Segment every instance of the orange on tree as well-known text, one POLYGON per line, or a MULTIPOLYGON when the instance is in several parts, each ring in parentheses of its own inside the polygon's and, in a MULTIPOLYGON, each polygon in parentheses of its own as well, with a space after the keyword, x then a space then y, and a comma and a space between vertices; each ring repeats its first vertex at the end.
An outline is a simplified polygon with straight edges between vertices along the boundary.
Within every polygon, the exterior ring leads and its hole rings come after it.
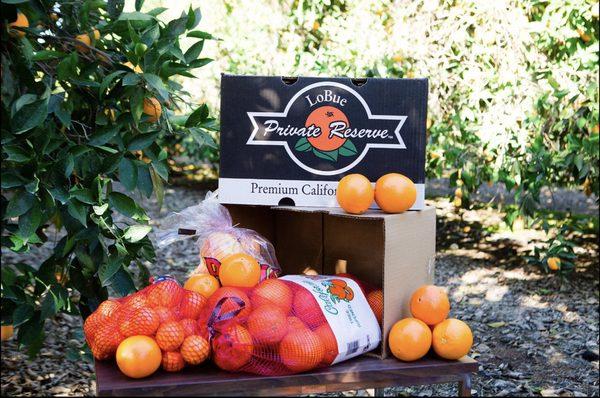
POLYGON ((141 378, 146 377, 152 374, 161 366, 162 360, 162 356, 160 348, 154 339, 148 336, 132 336, 127 338, 120 343, 116 352, 116 361, 119 368, 126 376, 133 378, 141 378))
POLYGON ((367 298, 368 303, 375 315, 377 320, 380 325, 382 324, 383 312, 383 293, 381 289, 377 289, 368 293, 367 298))
POLYGON ((473 343, 473 335, 471 329, 465 322, 451 318, 444 321, 436 325, 433 331, 433 347, 436 354, 443 358, 448 359, 455 360, 467 355, 473 343))
POLYGON ((551 257, 547 259, 547 264, 549 269, 553 271, 556 271, 560 269, 561 263, 561 259, 557 257, 551 257))
POLYGON ((253 257, 244 253, 235 253, 224 258, 219 269, 219 277, 220 281, 223 286, 242 287, 254 287, 260 280, 260 266, 257 260, 253 257))
POLYGON ((446 292, 440 287, 432 285, 424 285, 416 290, 411 297, 410 304, 410 310, 413 317, 419 319, 429 325, 435 325, 447 318, 450 308, 450 304, 446 292))
POLYGON ((212 295, 208 301, 207 306, 209 312, 212 312, 222 298, 228 298, 221 304, 221 308, 218 314, 224 314, 228 312, 234 311, 240 308, 240 304, 235 301, 239 299, 243 304, 244 308, 238 314, 239 317, 247 317, 252 309, 251 301, 244 291, 235 287, 221 287, 212 295))
POLYGON ((248 317, 247 324, 248 330, 256 342, 260 344, 275 344, 281 341, 288 331, 287 319, 286 314, 281 308, 273 304, 263 304, 254 308, 248 317))
POLYGON ((29 26, 29 22, 27 16, 21 12, 17 12, 17 17, 15 21, 10 23, 9 24, 10 35, 14 37, 23 37, 25 36, 25 32, 21 30, 12 28, 28 28, 29 26))
POLYGON ((219 281, 213 276, 209 274, 196 274, 187 279, 184 285, 184 289, 197 292, 203 296, 208 299, 220 286, 219 281))
POLYGON ((169 321, 161 324, 156 332, 155 339, 161 350, 166 351, 173 351, 179 348, 183 342, 185 338, 185 332, 183 327, 181 323, 177 321, 169 321))
POLYGON ((339 205, 347 212, 353 214, 361 214, 367 211, 374 199, 374 190, 370 182, 365 176, 358 174, 351 174, 343 177, 339 182, 336 193, 336 197, 339 205))
POLYGON ((287 315, 290 311, 292 307, 293 293, 290 287, 283 281, 276 279, 266 279, 258 284, 252 291, 251 301, 254 307, 257 307, 266 304, 272 304, 278 306, 287 315))
POLYGON ((279 355, 284 365, 293 372, 303 372, 314 368, 320 364, 326 354, 324 345, 318 335, 314 332, 308 329, 298 329, 288 333, 279 344, 279 355))
POLYGON ((315 332, 323 344, 324 354, 322 361, 322 364, 328 366, 334 361, 338 354, 338 349, 337 340, 329 324, 325 323, 315 329, 314 333, 315 332))
POLYGON ((192 365, 197 365, 205 361, 208 357, 210 353, 210 346, 207 340, 202 337, 198 335, 192 335, 185 338, 181 346, 180 351, 183 358, 186 363, 192 365))
POLYGON ((212 341, 213 360, 218 367, 224 370, 231 371, 237 371, 250 361, 254 348, 252 337, 246 328, 236 323, 233 323, 226 326, 212 341))
POLYGON ((389 347, 393 355, 398 359, 405 361, 412 361, 422 358, 429 350, 432 343, 432 333, 429 327, 421 320, 414 318, 405 318, 395 323, 391 329, 388 338, 389 347))
POLYGON ((389 173, 379 178, 376 183, 375 188, 375 200, 378 205, 384 212, 391 213, 401 213, 411 208, 416 200, 416 185, 407 177, 398 173, 389 173))
POLYGON ((144 98, 143 103, 143 113, 148 115, 148 120, 152 123, 157 122, 162 114, 162 110, 160 102, 154 97, 149 98, 144 98))
POLYGON ((13 336, 14 332, 14 328, 13 325, 2 325, 1 328, 0 341, 5 341, 9 339, 13 336))
POLYGON ((143 71, 139 65, 135 65, 135 66, 129 61, 126 62, 122 64, 122 65, 126 66, 134 71, 134 72, 139 73, 143 73, 143 71))
POLYGON ((164 371, 171 372, 177 372, 181 370, 185 367, 185 362, 180 352, 176 351, 163 351, 162 356, 162 367, 164 371))

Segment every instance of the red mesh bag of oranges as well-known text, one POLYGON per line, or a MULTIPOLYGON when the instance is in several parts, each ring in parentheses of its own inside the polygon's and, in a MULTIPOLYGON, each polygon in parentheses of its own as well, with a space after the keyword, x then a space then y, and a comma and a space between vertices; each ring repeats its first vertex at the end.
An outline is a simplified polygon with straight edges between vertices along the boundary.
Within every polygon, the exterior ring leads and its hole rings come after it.
MULTIPOLYGON (((200 263, 192 274, 209 274, 219 279, 222 264, 229 257, 233 255, 246 254, 258 261, 260 268, 260 281, 271 278, 275 278, 280 275, 281 269, 275 255, 275 251, 272 244, 265 238, 253 230, 234 226, 229 211, 217 201, 217 193, 209 192, 201 203, 173 214, 159 221, 160 226, 156 235, 158 246, 161 247, 183 239, 192 238, 197 239, 199 250, 200 263)), ((259 281, 248 281, 249 288, 259 281)))
POLYGON ((84 322, 84 331, 86 340, 95 358, 101 360, 116 358, 118 365, 122 372, 131 377, 138 378, 150 375, 161 366, 167 371, 179 371, 187 365, 197 365, 209 357, 210 346, 206 338, 202 337, 198 328, 198 319, 207 304, 207 299, 199 293, 184 289, 171 277, 159 277, 149 286, 135 293, 120 299, 110 299, 103 302, 84 322))
POLYGON ((283 375, 303 372, 340 362, 376 348, 381 340, 380 327, 363 291, 357 282, 351 278, 336 276, 319 276, 289 275, 281 278, 264 280, 252 288, 227 286, 217 289, 209 298, 199 320, 200 334, 211 342, 212 361, 221 369, 234 372, 247 372, 262 375, 283 375))

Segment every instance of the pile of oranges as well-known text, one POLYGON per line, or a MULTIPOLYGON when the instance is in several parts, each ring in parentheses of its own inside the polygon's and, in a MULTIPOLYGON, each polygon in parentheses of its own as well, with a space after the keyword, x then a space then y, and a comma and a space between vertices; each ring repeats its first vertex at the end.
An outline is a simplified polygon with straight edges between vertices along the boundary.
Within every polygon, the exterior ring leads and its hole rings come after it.
POLYGON ((389 213, 401 213, 411 208, 415 204, 417 194, 415 184, 407 177, 398 173, 389 173, 379 178, 376 183, 374 189, 368 178, 360 174, 351 174, 342 178, 339 182, 336 193, 337 200, 340 206, 347 212, 353 214, 361 214, 367 211, 374 200, 383 211, 389 213))
POLYGON ((467 324, 457 319, 447 319, 450 309, 450 305, 447 295, 442 288, 431 285, 425 285, 416 290, 411 297, 410 310, 413 317, 403 319, 394 324, 389 334, 388 341, 391 352, 397 358, 404 361, 413 361, 419 359, 428 353, 432 346, 435 353, 442 358, 455 360, 467 355, 473 343, 473 336, 471 330, 467 324))
POLYGON ((204 296, 196 292, 184 289, 174 280, 167 279, 155 283, 134 294, 119 300, 106 300, 85 320, 84 329, 86 340, 95 358, 101 360, 116 358, 117 365, 124 374, 133 378, 143 378, 153 373, 161 366, 166 371, 179 371, 187 365, 198 365, 208 358, 211 349, 206 338, 199 335, 198 319, 207 302, 204 296))

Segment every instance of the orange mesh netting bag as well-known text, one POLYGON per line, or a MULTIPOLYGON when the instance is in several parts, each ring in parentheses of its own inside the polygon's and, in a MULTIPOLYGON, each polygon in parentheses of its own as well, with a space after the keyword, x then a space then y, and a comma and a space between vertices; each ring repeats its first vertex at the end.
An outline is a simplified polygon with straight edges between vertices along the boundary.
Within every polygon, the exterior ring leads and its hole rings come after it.
POLYGON ((360 286, 351 278, 335 276, 318 276, 289 275, 276 279, 267 279, 252 288, 222 287, 211 296, 199 319, 200 334, 211 342, 213 360, 222 370, 247 372, 262 375, 282 375, 302 372, 340 362, 376 348, 381 340, 381 331, 377 320, 360 286))
POLYGON ((198 293, 183 289, 172 277, 158 277, 152 284, 141 290, 124 298, 106 300, 84 321, 85 338, 95 358, 101 360, 114 358, 117 349, 122 341, 131 336, 151 336, 161 350, 163 361, 163 368, 168 371, 181 370, 185 364, 199 364, 199 357, 207 358, 209 353, 209 342, 199 335, 198 320, 208 300, 198 293), (202 349, 191 353, 188 347, 193 339, 194 346, 203 345, 202 349))
POLYGON ((193 274, 208 273, 219 279, 219 271, 224 259, 232 255, 246 254, 257 260, 260 266, 260 280, 277 277, 281 273, 281 269, 276 258, 273 246, 268 240, 253 230, 234 226, 229 211, 222 205, 218 201, 216 193, 208 192, 204 200, 200 203, 173 214, 159 221, 160 226, 156 235, 158 246, 162 247, 179 240, 196 237, 199 249, 200 263, 193 274))

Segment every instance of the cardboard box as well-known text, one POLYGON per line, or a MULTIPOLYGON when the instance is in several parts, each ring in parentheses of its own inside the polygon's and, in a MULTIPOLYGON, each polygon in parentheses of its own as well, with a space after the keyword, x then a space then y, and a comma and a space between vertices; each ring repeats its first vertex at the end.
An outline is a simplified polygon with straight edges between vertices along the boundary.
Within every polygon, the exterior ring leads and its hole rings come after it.
POLYGON ((228 205, 232 218, 239 226, 254 229, 270 240, 275 246, 277 256, 285 274, 300 274, 308 265, 321 274, 334 274, 337 259, 346 259, 348 264, 348 272, 375 286, 383 288, 384 300, 384 310, 382 332, 383 340, 381 349, 376 354, 381 358, 386 358, 389 353, 387 338, 390 329, 395 322, 410 315, 408 303, 412 292, 422 285, 433 282, 435 251, 435 208, 429 207, 417 212, 413 211, 397 214, 386 214, 379 211, 370 211, 362 215, 350 215, 338 209, 299 207, 276 207, 228 205))
POLYGON ((361 173, 374 182, 383 175, 392 172, 399 172, 409 177, 416 185, 418 194, 413 210, 424 208, 425 156, 428 79, 393 79, 371 78, 366 79, 301 77, 289 80, 278 76, 243 76, 223 75, 221 83, 221 142, 219 197, 222 203, 237 204, 312 206, 337 207, 335 195, 338 182, 345 174, 361 173))

